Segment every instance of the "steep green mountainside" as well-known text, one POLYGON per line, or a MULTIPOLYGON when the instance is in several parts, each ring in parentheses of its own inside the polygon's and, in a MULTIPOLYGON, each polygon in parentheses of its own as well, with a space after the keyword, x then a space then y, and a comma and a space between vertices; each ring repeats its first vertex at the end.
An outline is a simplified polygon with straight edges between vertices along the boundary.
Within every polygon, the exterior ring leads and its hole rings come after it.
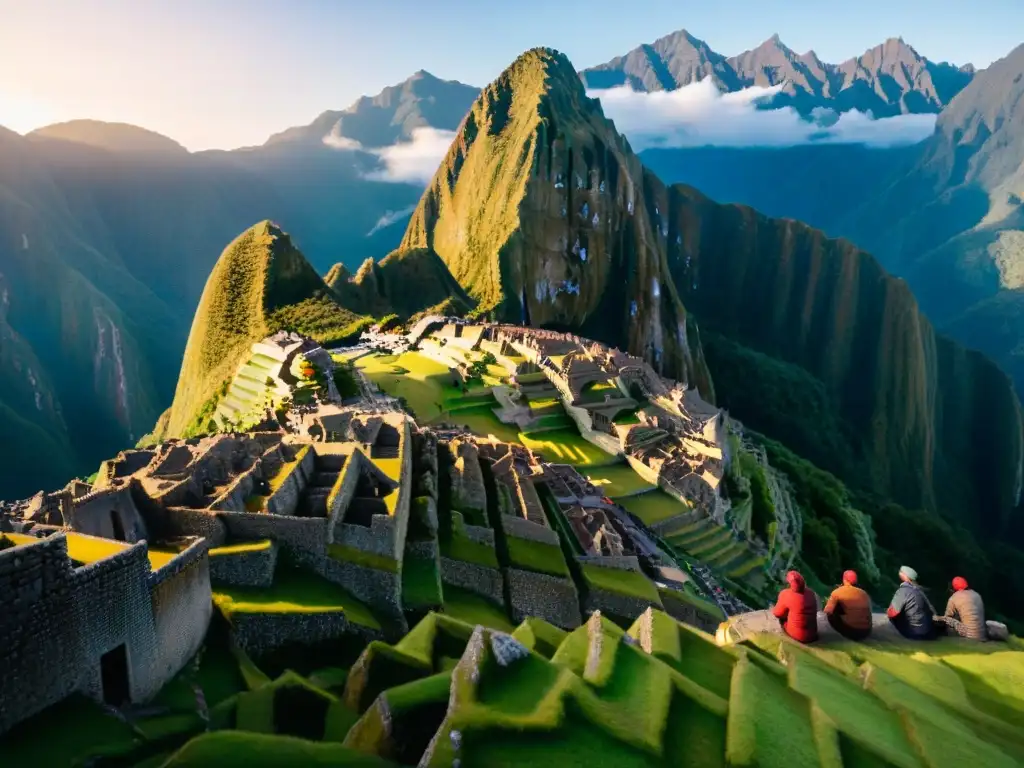
POLYGON ((800 55, 787 47, 776 34, 757 47, 728 59, 682 29, 580 73, 588 89, 601 89, 627 85, 637 91, 671 91, 710 77, 721 91, 733 92, 754 86, 782 86, 771 107, 791 106, 805 115, 820 107, 843 112, 855 109, 882 117, 900 114, 937 112, 974 78, 974 67, 931 62, 900 38, 892 38, 856 57, 837 64, 823 63, 812 50, 800 55))
POLYGON ((364 147, 380 147, 411 139, 415 129, 425 127, 451 131, 455 130, 479 93, 479 88, 456 81, 442 80, 421 69, 404 81, 386 88, 375 96, 363 96, 344 110, 324 112, 309 125, 290 128, 269 138, 265 145, 299 142, 323 143, 326 137, 353 141, 364 147))
POLYGON ((718 205, 691 188, 676 185, 670 189, 670 264, 685 301, 708 329, 728 338, 732 344, 718 343, 708 356, 723 405, 742 402, 735 416, 779 438, 820 465, 911 508, 939 509, 980 533, 995 537, 1009 530, 1011 512, 1019 501, 1022 446, 1020 406, 1009 379, 991 361, 937 334, 919 310, 906 282, 887 275, 873 258, 845 240, 833 240, 799 222, 767 218, 746 207, 718 205), (764 361, 746 348, 786 365, 763 383, 764 361), (718 380, 717 370, 731 370, 727 384, 718 380), (833 434, 821 435, 821 424, 832 424, 833 434), (793 400, 793 391, 808 393, 793 400))
POLYGON ((447 313, 462 314, 469 312, 473 304, 436 253, 428 249, 395 250, 379 261, 368 258, 353 277, 340 263, 333 266, 324 279, 335 294, 340 304, 356 312, 377 317, 396 314, 403 319, 447 302, 447 313))
POLYGON ((216 405, 217 394, 247 356, 253 343, 278 330, 291 330, 309 335, 324 343, 336 342, 348 337, 358 329, 361 318, 337 304, 330 290, 285 233, 269 221, 264 221, 243 232, 225 249, 210 275, 199 303, 186 347, 173 404, 158 426, 155 437, 161 439, 203 430, 216 405))
POLYGON ((594 100, 588 99, 572 65, 564 55, 548 49, 534 49, 522 55, 479 96, 410 221, 401 249, 433 248, 483 313, 499 319, 541 326, 570 328, 645 357, 670 375, 696 383, 709 392, 695 328, 683 308, 669 273, 661 213, 667 201, 663 184, 647 172, 594 100))
POLYGON ((5 448, 14 458, 0 467, 0 481, 8 498, 63 484, 73 474, 90 474, 101 457, 134 441, 149 428, 161 405, 161 379, 174 376, 176 345, 173 314, 161 298, 134 277, 118 253, 93 208, 71 191, 60 186, 35 150, 35 143, 0 129, 0 162, 4 170, 0 183, 0 282, 3 294, 0 402, 17 415, 5 448))

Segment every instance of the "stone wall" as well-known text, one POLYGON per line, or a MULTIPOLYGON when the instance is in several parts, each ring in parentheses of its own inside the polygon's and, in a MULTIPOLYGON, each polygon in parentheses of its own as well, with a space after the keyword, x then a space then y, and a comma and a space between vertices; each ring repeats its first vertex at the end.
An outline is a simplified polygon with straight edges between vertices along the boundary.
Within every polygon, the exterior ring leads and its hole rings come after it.
POLYGON ((336 638, 346 634, 353 634, 368 642, 375 639, 383 639, 383 632, 351 623, 342 611, 314 613, 236 613, 231 618, 232 635, 242 650, 255 657, 288 643, 297 642, 312 644, 336 638))
POLYGON ((270 546, 264 549, 224 553, 211 552, 209 559, 210 578, 213 585, 229 585, 263 587, 272 587, 278 552, 278 544, 274 541, 270 541, 270 546))
POLYGON ((596 610, 630 620, 639 616, 651 606, 661 611, 664 607, 659 603, 651 603, 641 599, 599 589, 590 589, 584 603, 584 612, 589 613, 596 610))
POLYGON ((284 552, 301 563, 317 569, 321 561, 326 557, 327 547, 327 518, 306 518, 257 513, 228 513, 220 516, 226 527, 230 539, 245 541, 268 539, 276 540, 284 552))
POLYGON ((223 492, 210 504, 209 508, 213 510, 222 511, 240 512, 245 510, 245 503, 263 477, 262 463, 258 460, 254 465, 233 479, 227 489, 223 492))
POLYGON ((136 508, 130 486, 125 486, 117 489, 109 488, 91 492, 72 501, 68 522, 72 530, 99 537, 124 541, 132 543, 148 538, 147 525, 136 508))
POLYGON ((440 560, 442 582, 471 591, 484 597, 499 605, 504 606, 503 577, 501 571, 474 564, 452 559, 442 556, 440 560))
POLYGON ((267 512, 274 515, 289 516, 294 514, 299 502, 301 495, 314 471, 315 455, 312 446, 306 445, 298 449, 296 456, 297 463, 292 466, 286 478, 270 496, 267 500, 266 505, 267 512))
POLYGON ((329 542, 334 543, 336 539, 336 528, 344 519, 344 515, 352 499, 359 482, 362 467, 368 460, 361 450, 354 450, 347 458, 327 498, 327 516, 328 520, 327 533, 329 542))
POLYGON ((557 533, 551 529, 531 522, 523 518, 506 515, 501 515, 500 523, 506 535, 518 538, 552 545, 556 547, 561 546, 557 533))
POLYGON ((583 565, 590 565, 614 569, 634 571, 638 573, 642 573, 638 559, 634 556, 577 555, 576 560, 583 565))
POLYGON ((81 669, 83 675, 82 690, 94 698, 101 700, 103 695, 100 662, 103 655, 123 644, 127 653, 130 700, 144 701, 155 695, 167 680, 155 663, 158 646, 155 630, 149 584, 150 569, 147 543, 141 542, 128 549, 103 560, 75 569, 73 573, 73 587, 77 619, 77 633, 82 646, 81 669))
POLYGON ((715 633, 720 623, 726 619, 723 615, 713 615, 696 607, 682 599, 674 599, 663 594, 662 599, 665 612, 678 621, 702 630, 711 634, 715 633))
POLYGON ((325 578, 343 587, 358 599, 372 606, 374 614, 386 624, 391 635, 408 632, 401 603, 401 571, 391 572, 363 566, 350 562, 326 558, 318 570, 325 578))
POLYGON ((154 626, 156 635, 156 653, 151 662, 154 674, 162 680, 169 680, 196 654, 204 641, 212 613, 212 600, 207 542, 200 538, 169 563, 149 577, 154 626))
POLYGON ((80 685, 82 654, 77 632, 77 618, 71 568, 64 536, 57 535, 30 545, 0 551, 0 735, 21 720, 36 713, 76 691, 80 685))
POLYGON ((518 569, 511 568, 506 571, 508 581, 513 622, 517 624, 532 616, 538 617, 565 629, 571 629, 579 626, 581 622, 578 593, 572 580, 518 569))
POLYGON ((227 538, 227 528, 220 516, 215 513, 199 509, 173 507, 167 509, 161 524, 160 536, 164 538, 173 538, 181 536, 200 536, 206 538, 209 548, 215 548, 223 545, 227 538))

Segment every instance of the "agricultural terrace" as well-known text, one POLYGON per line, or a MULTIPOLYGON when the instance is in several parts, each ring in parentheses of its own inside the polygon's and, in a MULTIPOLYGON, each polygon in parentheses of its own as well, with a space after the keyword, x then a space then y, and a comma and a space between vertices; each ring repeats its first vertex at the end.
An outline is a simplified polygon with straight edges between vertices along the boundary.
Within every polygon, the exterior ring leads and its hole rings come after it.
MULTIPOLYGON (((656 487, 642 478, 626 463, 622 463, 584 470, 584 473, 590 482, 607 496, 614 499, 622 497, 631 497, 639 500, 649 495, 648 491, 652 491, 656 487)), ((681 511, 679 502, 675 502, 676 514, 681 511)))
POLYGON ((374 629, 380 629, 380 624, 368 607, 341 587, 309 571, 279 565, 275 573, 273 586, 266 588, 231 586, 214 588, 213 596, 214 602, 223 616, 229 620, 236 614, 296 614, 341 612, 353 623, 374 629))
POLYGON ((686 554, 703 562, 716 571, 732 579, 742 579, 758 569, 763 563, 763 559, 749 549, 746 544, 735 539, 729 528, 719 525, 707 517, 665 534, 666 541, 686 554))
POLYGON ((689 512, 691 508, 687 505, 660 489, 655 489, 647 492, 622 498, 616 498, 617 502, 642 521, 646 526, 651 526, 675 516, 689 512))

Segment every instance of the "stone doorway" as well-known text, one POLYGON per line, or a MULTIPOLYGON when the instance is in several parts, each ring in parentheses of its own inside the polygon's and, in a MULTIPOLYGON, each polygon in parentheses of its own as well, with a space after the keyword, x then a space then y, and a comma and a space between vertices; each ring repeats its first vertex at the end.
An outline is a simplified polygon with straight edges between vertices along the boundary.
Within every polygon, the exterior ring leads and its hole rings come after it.
POLYGON ((117 707, 127 703, 130 699, 129 684, 128 663, 125 643, 104 654, 101 658, 101 674, 103 694, 103 701, 107 704, 117 707))

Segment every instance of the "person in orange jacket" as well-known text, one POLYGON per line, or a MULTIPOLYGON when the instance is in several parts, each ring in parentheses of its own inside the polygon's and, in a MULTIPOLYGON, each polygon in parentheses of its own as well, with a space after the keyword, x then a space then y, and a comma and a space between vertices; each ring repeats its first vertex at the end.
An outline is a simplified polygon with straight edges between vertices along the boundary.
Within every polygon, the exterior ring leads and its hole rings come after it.
POLYGON ((796 571, 788 571, 786 578, 789 587, 781 591, 772 612, 779 620, 785 633, 790 637, 802 643, 809 643, 818 640, 817 617, 817 600, 813 592, 807 589, 805 581, 801 574, 796 571))
POLYGON ((858 641, 866 639, 870 634, 872 626, 872 617, 870 599, 865 591, 856 586, 859 578, 854 570, 846 570, 843 574, 843 584, 832 592, 824 608, 825 613, 831 626, 846 638, 858 641))

